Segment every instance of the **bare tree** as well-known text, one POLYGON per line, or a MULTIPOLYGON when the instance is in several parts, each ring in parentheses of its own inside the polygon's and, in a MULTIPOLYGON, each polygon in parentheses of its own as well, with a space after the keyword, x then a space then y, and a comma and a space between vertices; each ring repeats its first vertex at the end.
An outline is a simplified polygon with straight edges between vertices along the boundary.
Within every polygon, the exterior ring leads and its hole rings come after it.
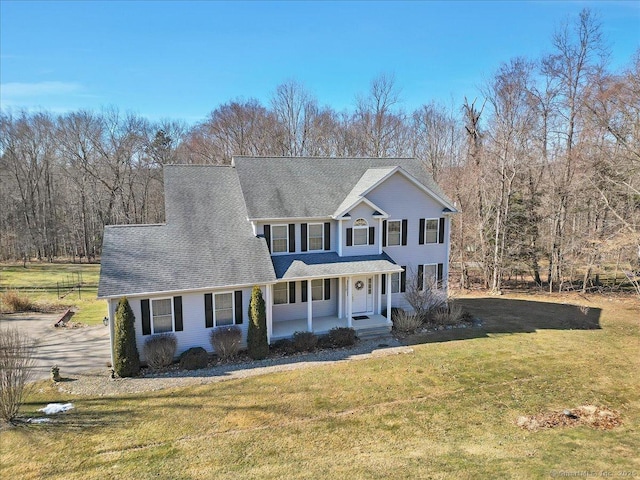
POLYGON ((34 363, 34 354, 35 342, 31 340, 29 336, 19 331, 15 328, 2 328, 0 332, 0 418, 7 423, 13 422, 18 415, 19 409, 22 404, 27 384, 32 376, 34 363))

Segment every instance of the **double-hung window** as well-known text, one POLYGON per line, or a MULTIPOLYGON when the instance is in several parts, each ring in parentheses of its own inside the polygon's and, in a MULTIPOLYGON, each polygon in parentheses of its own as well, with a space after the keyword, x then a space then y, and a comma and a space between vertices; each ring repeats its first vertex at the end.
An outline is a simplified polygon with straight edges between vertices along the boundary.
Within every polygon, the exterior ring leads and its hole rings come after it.
POLYGON ((234 315, 233 294, 230 292, 226 293, 215 294, 214 304, 215 322, 216 326, 234 325, 234 315))
POLYGON ((424 268, 423 272, 424 278, 424 288, 431 290, 434 290, 438 288, 437 264, 425 264, 423 268, 424 268))
POLYGON ((386 246, 396 246, 401 244, 401 220, 391 220, 387 222, 387 241, 386 246))
POLYGON ((353 230, 353 245, 355 246, 368 245, 368 224, 366 220, 362 218, 358 218, 354 223, 353 230))
POLYGON ((438 243, 438 238, 439 230, 438 232, 439 224, 439 219, 426 219, 425 226, 425 243, 428 244, 438 243))
POLYGON ((311 284, 312 292, 312 301, 324 300, 324 279, 315 279, 317 280, 312 280, 311 284))
POLYGON ((172 298, 166 298, 162 299, 151 299, 151 314, 153 329, 153 333, 156 334, 171 332, 173 331, 173 315, 172 298))
POLYGON ((398 272, 391 274, 391 293, 398 293, 401 291, 400 284, 401 280, 401 276, 399 272, 398 272))
POLYGON ((277 253, 288 252, 288 225, 274 225, 271 230, 272 242, 272 252, 277 253))
POLYGON ((308 251, 319 250, 323 250, 324 246, 324 224, 320 223, 312 223, 308 225, 308 251))
POLYGON ((274 285, 273 290, 273 301, 274 305, 285 304, 289 303, 289 286, 288 282, 281 282, 274 285))

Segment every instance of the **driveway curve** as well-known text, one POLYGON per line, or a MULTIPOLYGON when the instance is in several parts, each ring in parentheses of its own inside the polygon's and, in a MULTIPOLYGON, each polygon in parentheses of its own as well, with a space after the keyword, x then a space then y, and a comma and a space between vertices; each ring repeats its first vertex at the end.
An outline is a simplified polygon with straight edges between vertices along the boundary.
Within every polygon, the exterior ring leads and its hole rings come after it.
POLYGON ((15 327, 37 341, 37 348, 34 356, 35 362, 32 380, 38 380, 50 378, 50 370, 53 365, 57 365, 60 369, 60 374, 63 378, 96 369, 104 369, 110 361, 109 329, 103 325, 86 327, 70 328, 63 327, 57 328, 53 326, 60 314, 43 314, 28 313, 20 314, 0 315, 0 328, 6 328, 15 327))

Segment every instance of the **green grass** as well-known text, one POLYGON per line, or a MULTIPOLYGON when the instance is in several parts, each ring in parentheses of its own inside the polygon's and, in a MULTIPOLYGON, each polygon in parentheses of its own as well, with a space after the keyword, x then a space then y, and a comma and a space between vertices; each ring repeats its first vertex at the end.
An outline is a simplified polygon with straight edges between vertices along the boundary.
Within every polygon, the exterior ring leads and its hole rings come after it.
POLYGON ((549 302, 545 296, 488 298, 473 297, 459 300, 486 321, 483 328, 431 336, 428 343, 414 345, 414 353, 343 363, 194 387, 118 397, 78 397, 58 392, 46 382, 38 383, 23 410, 23 416, 34 416, 47 401, 74 402, 76 408, 50 425, 25 425, 0 432, 1 478, 174 478, 178 479, 241 478, 549 478, 551 471, 640 472, 640 377, 637 373, 640 337, 638 300, 598 297, 585 300, 576 295, 560 301, 590 303, 590 310, 549 302), (529 432, 515 426, 517 416, 586 405, 595 404, 615 409, 622 415, 623 424, 614 430, 602 431, 584 427, 529 432))
MULTIPOLYGON (((100 264, 47 263, 28 263, 27 268, 23 268, 22 264, 0 264, 0 293, 9 289, 14 289, 38 303, 60 310, 71 307, 76 308, 77 312, 73 317, 73 321, 93 325, 100 324, 106 313, 106 302, 96 299, 100 264), (63 298, 59 299, 57 285, 65 283, 74 284, 78 279, 78 273, 81 273, 82 285, 79 294, 77 289, 71 291, 63 298)), ((61 288, 60 292, 65 294, 65 289, 61 288)))

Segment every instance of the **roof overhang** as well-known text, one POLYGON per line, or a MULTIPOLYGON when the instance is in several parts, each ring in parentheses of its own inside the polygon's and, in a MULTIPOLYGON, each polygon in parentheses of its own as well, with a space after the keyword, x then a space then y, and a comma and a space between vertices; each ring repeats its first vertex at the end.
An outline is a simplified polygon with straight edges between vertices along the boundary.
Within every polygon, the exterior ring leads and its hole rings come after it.
POLYGON ((284 281, 290 281, 337 277, 373 274, 390 274, 404 271, 402 267, 398 266, 387 254, 361 256, 341 257, 334 252, 329 253, 286 255, 272 257, 277 279, 284 281))
POLYGON ((387 213, 381 208, 368 199, 364 197, 357 198, 357 200, 335 212, 331 217, 333 219, 339 219, 343 217, 347 214, 354 208, 362 203, 364 203, 370 207, 375 213, 375 218, 389 218, 389 214, 387 213))

